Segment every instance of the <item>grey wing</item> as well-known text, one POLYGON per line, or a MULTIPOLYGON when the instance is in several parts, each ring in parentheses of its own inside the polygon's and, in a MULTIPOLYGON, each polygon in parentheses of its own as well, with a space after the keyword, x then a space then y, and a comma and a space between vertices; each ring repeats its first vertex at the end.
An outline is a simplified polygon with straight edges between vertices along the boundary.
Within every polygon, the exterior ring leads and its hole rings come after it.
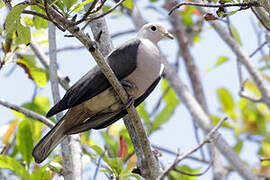
MULTIPOLYGON (((98 66, 97 66, 92 69, 85 75, 67 91, 63 98, 53 107, 49 111, 46 116, 49 117, 59 112, 70 108, 82 103, 83 102, 92 98, 105 90, 111 86, 107 79, 98 66)), ((138 48, 140 44, 140 39, 133 39, 128 41, 113 51, 107 58, 108 63, 114 72, 117 78, 121 80, 127 76, 131 73, 136 69, 137 59, 137 54, 138 48)))

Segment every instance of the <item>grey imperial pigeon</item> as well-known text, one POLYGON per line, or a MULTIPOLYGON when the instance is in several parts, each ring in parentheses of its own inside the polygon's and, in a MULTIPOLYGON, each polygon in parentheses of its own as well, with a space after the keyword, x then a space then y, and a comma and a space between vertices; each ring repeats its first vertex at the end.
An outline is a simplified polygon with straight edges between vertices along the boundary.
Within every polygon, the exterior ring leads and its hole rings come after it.
MULTIPOLYGON (((38 164, 44 161, 57 145, 63 141, 67 135, 83 132, 92 129, 102 129, 112 124, 127 114, 126 107, 122 103, 112 87, 98 66, 95 66, 68 90, 62 99, 46 114, 48 118, 64 110, 69 109, 64 116, 41 140, 35 147, 32 154, 38 164)), ((157 46, 158 42, 165 37, 172 39, 173 37, 163 25, 159 23, 150 23, 143 26, 139 31, 136 38, 129 40, 111 52, 106 59, 109 65, 123 85, 130 97, 134 98, 134 105, 137 106, 144 101, 157 85, 160 80, 163 69, 163 64, 161 64, 161 57, 160 52, 157 46)))

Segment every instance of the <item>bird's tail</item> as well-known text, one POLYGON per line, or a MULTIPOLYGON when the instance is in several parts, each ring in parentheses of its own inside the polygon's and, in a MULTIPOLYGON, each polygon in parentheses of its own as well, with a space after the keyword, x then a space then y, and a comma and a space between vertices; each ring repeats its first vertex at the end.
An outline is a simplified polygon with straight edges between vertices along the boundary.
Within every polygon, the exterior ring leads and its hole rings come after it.
POLYGON ((34 148, 32 152, 33 157, 34 157, 36 162, 39 163, 40 163, 45 160, 48 156, 53 150, 56 146, 64 140, 67 135, 65 133, 65 125, 64 121, 65 115, 50 131, 46 134, 34 148))

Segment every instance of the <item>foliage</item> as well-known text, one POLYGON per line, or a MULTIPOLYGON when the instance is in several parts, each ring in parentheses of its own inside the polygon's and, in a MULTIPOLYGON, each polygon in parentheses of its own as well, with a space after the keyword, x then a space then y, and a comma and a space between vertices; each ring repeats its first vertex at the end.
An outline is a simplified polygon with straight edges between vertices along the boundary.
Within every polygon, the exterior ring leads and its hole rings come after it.
MULTIPOLYGON (((47 97, 39 95, 48 86, 49 72, 41 66, 37 58, 30 50, 29 45, 32 41, 37 41, 42 47, 47 47, 47 37, 48 21, 40 16, 46 14, 45 8, 42 1, 28 1, 21 3, 14 2, 12 9, 8 12, 7 6, 4 1, 0 1, 0 8, 6 10, 0 13, 4 17, 4 22, 0 24, 1 49, 0 56, 0 71, 10 63, 24 72, 24 76, 31 80, 38 91, 30 100, 20 106, 45 116, 50 108, 49 93, 47 97), (39 16, 25 14, 25 10, 40 14, 39 16)), ((61 173, 62 166, 61 157, 54 153, 41 165, 36 164, 31 154, 34 146, 40 139, 43 134, 43 130, 49 130, 42 123, 23 114, 12 110, 14 117, 7 125, 1 139, 4 150, 1 149, 0 162, 0 175, 7 179, 16 177, 21 179, 40 180, 52 179, 55 173, 61 173)), ((247 99, 237 97, 226 87, 219 87, 216 94, 219 104, 218 111, 210 115, 214 126, 225 116, 229 116, 230 120, 222 125, 223 129, 232 134, 234 142, 232 146, 237 154, 241 154, 247 141, 254 143, 258 148, 257 155, 270 158, 269 127, 270 116, 269 110, 265 104, 253 102, 247 99)), ((81 138, 84 149, 83 156, 87 156, 91 160, 86 164, 95 163, 100 167, 99 171, 117 179, 141 179, 139 175, 133 173, 137 160, 132 143, 127 130, 122 123, 115 123, 105 130, 99 132, 102 142, 95 142, 92 131, 81 134, 81 138)), ((147 100, 139 105, 137 109, 149 136, 160 135, 166 124, 171 119, 178 108, 182 108, 179 98, 166 80, 162 79, 160 85, 161 97, 156 104, 147 100)), ((189 43, 192 47, 201 41, 201 32, 205 32, 201 14, 195 6, 183 6, 177 13, 188 36, 189 43)), ((52 2, 59 12, 69 19, 80 19, 94 0, 58 0, 52 2)), ((215 13, 209 13, 204 16, 205 21, 216 20, 234 16, 240 9, 230 10, 219 8, 215 13)), ((221 54, 213 65, 207 71, 209 76, 214 71, 219 71, 225 63, 229 63, 233 60, 230 55, 221 54)), ((249 77, 242 86, 251 97, 261 98, 261 94, 253 80, 249 77)), ((268 73, 270 57, 263 53, 258 62, 262 74, 266 81, 270 81, 268 73)), ((157 0, 149 0, 147 8, 156 12, 164 18, 165 1, 157 0)), ((113 13, 117 12, 117 18, 129 14, 134 7, 133 0, 126 0, 123 5, 117 8, 113 13)), ((236 26, 230 23, 229 27, 233 38, 244 48, 244 39, 236 26)), ((174 170, 169 173, 169 180, 193 180, 197 177, 184 175, 174 170)), ((180 164, 175 169, 191 173, 199 173, 200 168, 180 164)), ((255 171, 270 175, 270 162, 263 162, 255 171)), ((113 1, 102 6, 103 12, 107 12, 114 5, 113 1)), ((235 3, 235 1, 229 0, 220 1, 214 0, 210 4, 235 3)), ((177 58, 181 59, 182 55, 177 52, 177 58)), ((95 11, 88 16, 96 15, 95 11)))

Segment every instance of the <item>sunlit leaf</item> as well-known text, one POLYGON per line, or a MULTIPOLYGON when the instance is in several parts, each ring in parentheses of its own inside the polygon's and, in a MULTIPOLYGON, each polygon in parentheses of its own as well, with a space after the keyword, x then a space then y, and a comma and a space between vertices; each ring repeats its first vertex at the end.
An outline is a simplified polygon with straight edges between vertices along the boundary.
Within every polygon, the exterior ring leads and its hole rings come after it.
MULTIPOLYGON (((44 29, 48 27, 48 22, 47 20, 37 16, 34 16, 33 20, 34 22, 34 26, 35 24, 36 29, 38 29, 38 30, 42 28, 44 29)), ((31 6, 31 9, 36 12, 46 15, 46 13, 38 7, 36 6, 31 6)))
MULTIPOLYGON (((220 120, 221 122, 221 118, 213 115, 211 115, 211 117, 213 125, 216 125, 220 120)), ((222 123, 222 127, 225 127, 231 129, 232 128, 230 124, 226 121, 222 123)))
POLYGON ((21 41, 22 43, 26 44, 30 43, 31 39, 31 35, 30 28, 28 27, 23 26, 18 20, 17 23, 17 31, 18 37, 21 41))
POLYGON ((123 3, 124 6, 129 9, 133 9, 133 7, 134 5, 132 0, 125 0, 123 3))
POLYGON ((175 109, 175 107, 168 105, 157 115, 152 123, 151 131, 154 131, 160 128, 160 126, 168 121, 173 114, 175 109))
MULTIPOLYGON (((179 173, 175 171, 171 171, 168 176, 170 180, 195 180, 198 178, 195 176, 189 176, 179 173)), ((200 171, 200 169, 196 168, 197 169, 192 169, 192 168, 186 165, 182 165, 184 166, 176 166, 176 168, 182 171, 193 174, 198 174, 200 171)))
POLYGON ((78 1, 76 0, 63 0, 63 3, 66 8, 66 13, 69 13, 70 10, 73 5, 76 5, 74 4, 78 1))
POLYGON ((250 80, 246 80, 248 81, 245 81, 244 85, 244 89, 246 89, 252 92, 254 96, 259 98, 260 96, 261 98, 261 94, 259 90, 254 82, 250 80))
POLYGON ((220 56, 219 58, 218 56, 218 59, 216 63, 213 67, 207 69, 207 72, 209 72, 222 64, 228 61, 229 59, 228 58, 224 56, 220 56))
POLYGON ((233 120, 236 120, 236 115, 234 111, 235 105, 234 101, 230 93, 224 88, 219 88, 217 91, 219 100, 221 104, 223 112, 224 112, 230 116, 233 120))
POLYGON ((6 19, 5 22, 5 28, 7 36, 9 34, 11 34, 14 30, 15 32, 16 24, 18 24, 14 21, 19 21, 20 17, 20 16, 22 12, 22 11, 28 6, 24 4, 20 4, 15 6, 14 6, 8 14, 6 19))
POLYGON ((163 93, 165 93, 164 97, 162 98, 165 100, 166 104, 171 106, 176 107, 179 103, 180 102, 175 92, 172 88, 170 88, 167 80, 163 79, 162 80, 162 85, 163 93), (169 88, 169 91, 168 89, 169 88))
POLYGON ((119 142, 114 139, 115 138, 110 137, 107 133, 103 132, 101 134, 105 141, 108 147, 109 154, 113 157, 116 157, 117 155, 117 154, 119 147, 119 142))
POLYGON ((39 87, 45 87, 49 78, 48 76, 48 72, 47 71, 36 66, 36 64, 32 57, 24 57, 23 59, 19 59, 16 61, 19 66, 23 68, 26 73, 27 73, 29 78, 33 80, 39 87))
POLYGON ((81 3, 75 6, 73 10, 72 11, 78 12, 82 10, 84 6, 88 4, 94 0, 86 0, 81 3))
POLYGON ((30 175, 29 174, 21 164, 16 160, 8 156, 6 156, 0 155, 0 167, 3 168, 9 169, 11 170, 20 177, 25 180, 29 180, 30 179, 30 175))
POLYGON ((241 151, 243 146, 243 141, 241 139, 237 139, 237 143, 236 144, 233 148, 238 155, 241 151))
POLYGON ((145 105, 146 107, 146 103, 144 102, 140 104, 137 108, 139 114, 142 119, 143 119, 145 124, 148 125, 149 123, 149 119, 150 117, 148 112, 147 111, 145 105))
POLYGON ((184 10, 182 11, 184 12, 181 12, 182 17, 184 25, 189 26, 193 25, 193 21, 191 16, 193 13, 195 9, 195 7, 193 6, 185 6, 184 10))
POLYGON ((27 25, 30 26, 34 25, 33 18, 27 16, 23 18, 23 22, 27 25))
POLYGON ((30 180, 51 180, 51 174, 47 169, 46 171, 47 166, 42 166, 44 167, 41 167, 37 169, 34 170, 31 175, 30 180))
POLYGON ((26 162, 28 167, 30 163, 32 158, 33 143, 32 134, 31 123, 29 119, 28 119, 21 121, 18 127, 16 139, 17 141, 17 146, 19 151, 22 155, 23 158, 26 162))
POLYGON ((131 171, 129 170, 131 170, 136 166, 137 158, 136 154, 133 154, 129 160, 128 164, 127 165, 127 170, 131 171))

